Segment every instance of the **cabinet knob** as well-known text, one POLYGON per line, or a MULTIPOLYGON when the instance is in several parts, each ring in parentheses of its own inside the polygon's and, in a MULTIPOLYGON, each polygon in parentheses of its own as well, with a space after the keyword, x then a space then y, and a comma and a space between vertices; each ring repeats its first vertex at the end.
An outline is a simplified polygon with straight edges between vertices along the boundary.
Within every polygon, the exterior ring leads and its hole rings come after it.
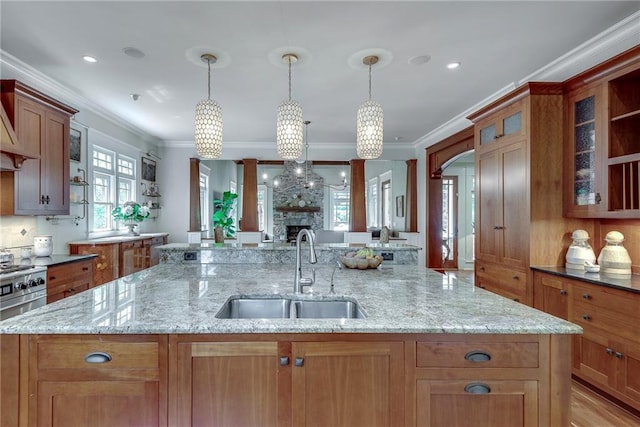
POLYGON ((479 269, 481 271, 485 271, 485 268, 482 266, 480 266, 479 269))
POLYGON ((471 394, 489 394, 491 391, 490 387, 486 384, 482 383, 470 383, 465 386, 464 391, 471 394))
POLYGON ((519 276, 518 275, 514 275, 513 274, 512 279, 517 280, 519 280, 519 276))
POLYGON ((563 289, 561 290, 560 291, 560 295, 564 296, 567 295, 567 291, 563 289))
POLYGON ((281 356, 280 359, 280 365, 283 366, 287 366, 289 363, 289 357, 285 356, 281 356))
POLYGON ((623 358, 623 354, 620 352, 615 352, 615 357, 619 359, 622 359, 623 358))
POLYGON ((494 226, 494 229, 497 230, 502 230, 506 227, 502 226, 494 226))
POLYGON ((47 195, 45 199, 46 200, 46 204, 49 204, 50 202, 50 197, 47 195))
POLYGON ((295 362, 294 362, 296 367, 302 367, 304 364, 304 358, 300 357, 296 357, 298 358, 295 358, 295 362))
POLYGON ((488 353, 484 351, 478 350, 474 350, 465 354, 464 358, 468 361, 473 362, 486 362, 491 360, 491 355, 488 353))
POLYGON ((608 355, 611 356, 615 353, 614 352, 613 349, 609 348, 605 348, 607 349, 605 350, 608 355))
POLYGON ((587 321, 591 320, 591 317, 587 314, 583 314, 582 317, 583 320, 587 321))
POLYGON ((514 298, 512 299, 516 302, 520 302, 519 298, 514 298))
POLYGON ((40 202, 40 204, 45 204, 45 196, 43 195, 41 195, 40 202))
POLYGON ((87 354, 84 358, 85 362, 88 363, 94 364, 107 363, 111 361, 112 359, 111 355, 107 353, 103 352, 94 352, 87 354))
POLYGON ((595 198, 596 203, 599 204, 601 203, 602 199, 601 195, 599 194, 601 193, 596 193, 595 198))
POLYGON ((587 300, 591 299, 591 296, 587 293, 583 294, 582 297, 583 299, 587 300))
POLYGON ((87 267, 83 267, 82 269, 83 271, 87 271, 90 269, 87 267))

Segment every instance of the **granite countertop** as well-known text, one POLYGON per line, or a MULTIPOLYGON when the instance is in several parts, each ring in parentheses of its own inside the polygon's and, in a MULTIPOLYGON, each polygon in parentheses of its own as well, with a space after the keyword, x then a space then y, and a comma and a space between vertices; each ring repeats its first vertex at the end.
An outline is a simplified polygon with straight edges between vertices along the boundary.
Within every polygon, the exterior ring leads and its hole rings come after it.
POLYGON ((584 271, 572 270, 561 267, 549 267, 535 266, 531 269, 571 279, 578 279, 592 284, 619 289, 640 294, 640 275, 614 275, 603 273, 588 273, 584 271))
MULTIPOLYGON (((285 251, 295 250, 295 246, 288 243, 274 243, 265 242, 261 243, 251 243, 247 244, 231 243, 218 244, 214 243, 173 243, 159 246, 156 248, 168 251, 201 250, 223 250, 227 249, 258 250, 287 250, 285 251)), ((388 249, 396 251, 411 250, 422 250, 417 246, 401 243, 387 243, 383 244, 379 243, 357 244, 341 243, 321 243, 315 245, 316 250, 358 250, 365 246, 374 249, 388 249)), ((308 247, 306 243, 302 243, 306 247, 308 247)))
POLYGON ((66 243, 70 244, 82 245, 93 244, 107 244, 123 242, 163 236, 167 236, 169 233, 142 233, 138 236, 128 235, 119 235, 100 238, 77 241, 72 241, 66 243))
POLYGON ((71 255, 54 255, 56 254, 46 257, 38 257, 24 258, 20 259, 20 265, 46 266, 58 265, 85 259, 89 259, 97 257, 97 254, 71 255))
MULTIPOLYGON (((230 297, 235 295, 292 296, 295 266, 278 264, 260 265, 198 264, 184 265, 160 264, 155 266, 1 322, 0 333, 93 333, 116 334, 175 333, 484 333, 511 334, 578 334, 583 330, 576 325, 478 288, 468 282, 421 267, 406 265, 367 270, 336 270, 334 279, 336 295, 356 299, 367 314, 367 319, 219 319, 214 316, 230 297)), ((329 287, 333 267, 326 265, 316 267, 316 283, 311 290, 316 297, 331 298, 329 287)), ((303 265, 304 276, 310 273, 308 265, 303 265)))

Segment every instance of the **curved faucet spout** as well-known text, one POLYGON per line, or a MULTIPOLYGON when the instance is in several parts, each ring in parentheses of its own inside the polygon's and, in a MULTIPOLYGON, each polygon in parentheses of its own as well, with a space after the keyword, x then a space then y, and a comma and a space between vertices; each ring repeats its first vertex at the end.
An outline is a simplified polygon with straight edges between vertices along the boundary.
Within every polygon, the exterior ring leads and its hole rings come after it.
POLYGON ((313 285, 315 282, 315 270, 312 270, 312 277, 306 278, 302 277, 301 260, 301 246, 302 238, 304 235, 309 243, 310 252, 309 253, 309 263, 313 264, 317 263, 314 240, 315 237, 313 231, 306 229, 299 230, 296 240, 296 268, 294 282, 294 294, 298 294, 302 293, 302 287, 313 285))

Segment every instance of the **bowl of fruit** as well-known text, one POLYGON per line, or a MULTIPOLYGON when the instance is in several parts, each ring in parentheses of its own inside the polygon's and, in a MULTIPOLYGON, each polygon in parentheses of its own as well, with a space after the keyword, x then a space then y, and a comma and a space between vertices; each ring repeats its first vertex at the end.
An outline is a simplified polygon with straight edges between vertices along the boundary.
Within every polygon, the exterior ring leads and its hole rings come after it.
POLYGON ((365 247, 357 251, 350 252, 341 257, 342 263, 348 268, 365 270, 366 269, 373 269, 378 267, 382 262, 383 258, 379 255, 375 255, 373 249, 365 247))

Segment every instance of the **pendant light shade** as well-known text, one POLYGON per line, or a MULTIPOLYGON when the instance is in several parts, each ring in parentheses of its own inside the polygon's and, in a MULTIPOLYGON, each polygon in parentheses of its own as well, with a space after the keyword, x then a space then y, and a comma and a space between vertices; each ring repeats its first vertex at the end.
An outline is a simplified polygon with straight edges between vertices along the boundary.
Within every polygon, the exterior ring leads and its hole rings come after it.
POLYGON ((357 156, 362 159, 375 159, 381 156, 383 149, 383 110, 381 104, 371 99, 371 68, 373 64, 377 63, 379 58, 376 56, 368 56, 363 59, 363 63, 369 66, 369 100, 363 103, 358 110, 357 115, 357 124, 356 128, 357 134, 356 146, 357 156))
POLYGON ((215 159, 220 157, 222 153, 222 143, 223 125, 222 110, 219 104, 210 98, 210 85, 211 81, 210 74, 210 69, 211 63, 215 63, 217 59, 214 55, 209 54, 205 54, 201 56, 202 61, 207 63, 208 69, 208 98, 199 102, 196 106, 195 113, 195 129, 194 133, 196 150, 201 157, 209 159, 215 159))
POLYGON ((282 58, 285 63, 288 63, 289 73, 289 99, 281 103, 278 108, 277 117, 277 132, 276 139, 278 154, 281 158, 288 160, 295 160, 301 156, 303 147, 303 117, 302 108, 298 102, 291 99, 291 65, 297 61, 297 56, 293 54, 285 54, 282 58))

